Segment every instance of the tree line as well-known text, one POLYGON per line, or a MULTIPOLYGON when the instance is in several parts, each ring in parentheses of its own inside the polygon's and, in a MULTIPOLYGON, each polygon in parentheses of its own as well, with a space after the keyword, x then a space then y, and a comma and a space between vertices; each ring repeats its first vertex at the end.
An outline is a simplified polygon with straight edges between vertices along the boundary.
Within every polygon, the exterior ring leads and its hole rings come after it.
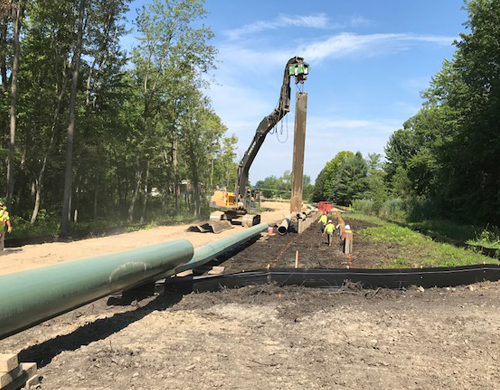
POLYGON ((333 159, 328 162, 319 174, 315 182, 312 194, 312 201, 317 202, 324 200, 333 201, 335 204, 347 206, 351 204, 354 200, 380 196, 379 192, 385 190, 384 179, 384 173, 382 169, 381 154, 369 154, 365 160, 361 152, 341 151, 333 159))
POLYGON ((209 73, 215 67, 217 51, 210 43, 214 33, 203 23, 207 13, 203 0, 152 0, 136 12, 134 39, 127 30, 125 17, 131 0, 0 0, 0 126, 4 131, 0 152, 5 160, 0 177, 0 184, 5 190, 7 204, 11 212, 31 224, 58 220, 61 232, 67 232, 75 222, 107 220, 145 221, 184 212, 199 215, 206 206, 206 195, 217 186, 235 187, 236 167, 234 162, 236 137, 226 135, 227 129, 213 110, 204 92, 208 85, 209 73), (124 50, 122 42, 131 42, 132 50, 124 50))
POLYGON ((392 134, 385 148, 386 162, 380 165, 373 154, 365 161, 360 153, 342 152, 326 165, 316 180, 313 199, 330 199, 342 204, 349 204, 357 199, 369 199, 376 214, 383 204, 398 199, 404 207, 407 215, 414 214, 415 218, 441 218, 474 223, 500 223, 500 11, 500 0, 469 0, 464 7, 469 16, 465 26, 469 32, 460 34, 460 39, 454 42, 456 52, 451 60, 444 60, 442 69, 432 78, 429 88, 421 94, 425 102, 419 112, 404 123, 403 127, 392 134))
POLYGON ((421 94, 425 103, 420 111, 405 122, 403 127, 391 136, 385 150, 387 159, 386 170, 389 189, 400 196, 433 202, 433 212, 437 216, 467 221, 499 224, 500 220, 500 48, 500 0, 470 0, 464 7, 468 13, 468 19, 465 25, 469 32, 460 34, 460 39, 454 42, 457 49, 452 59, 444 61, 442 69, 432 78, 429 88, 421 94))
MULTIPOLYGON (((266 199, 291 199, 292 178, 292 174, 290 170, 286 170, 280 178, 273 175, 265 178, 265 179, 257 181, 255 186, 266 199)), ((312 193, 313 187, 310 176, 304 174, 303 179, 303 200, 310 200, 312 193)))

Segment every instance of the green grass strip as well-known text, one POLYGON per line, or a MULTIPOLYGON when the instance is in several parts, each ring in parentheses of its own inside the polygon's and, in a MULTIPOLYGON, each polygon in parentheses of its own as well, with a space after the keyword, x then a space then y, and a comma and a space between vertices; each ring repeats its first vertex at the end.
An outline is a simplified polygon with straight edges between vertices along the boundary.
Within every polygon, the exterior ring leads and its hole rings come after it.
POLYGON ((369 241, 379 243, 397 244, 398 250, 393 259, 387 259, 386 267, 393 268, 436 267, 443 267, 458 266, 478 264, 498 264, 498 260, 478 253, 469 249, 456 247, 449 244, 434 242, 430 237, 405 227, 402 227, 386 221, 374 216, 370 216, 358 213, 349 213, 345 217, 373 223, 379 226, 364 228, 355 234, 369 241))

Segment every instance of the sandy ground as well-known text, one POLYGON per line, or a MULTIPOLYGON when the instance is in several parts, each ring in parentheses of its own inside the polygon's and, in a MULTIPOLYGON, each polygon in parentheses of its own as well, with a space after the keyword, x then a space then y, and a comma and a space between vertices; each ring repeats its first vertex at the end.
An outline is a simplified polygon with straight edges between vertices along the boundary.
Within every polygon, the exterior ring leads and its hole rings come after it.
MULTIPOLYGON (((8 248, 0 258, 0 275, 59 263, 74 260, 110 253, 122 251, 179 239, 187 239, 196 247, 230 235, 244 229, 240 226, 236 226, 232 229, 217 234, 209 233, 186 232, 188 225, 170 226, 160 227, 112 236, 69 242, 60 242, 35 245, 27 245, 20 248, 8 248)), ((274 209, 274 211, 262 212, 262 222, 271 224, 281 220, 289 211, 289 203, 269 202, 264 202, 261 207, 274 209)))

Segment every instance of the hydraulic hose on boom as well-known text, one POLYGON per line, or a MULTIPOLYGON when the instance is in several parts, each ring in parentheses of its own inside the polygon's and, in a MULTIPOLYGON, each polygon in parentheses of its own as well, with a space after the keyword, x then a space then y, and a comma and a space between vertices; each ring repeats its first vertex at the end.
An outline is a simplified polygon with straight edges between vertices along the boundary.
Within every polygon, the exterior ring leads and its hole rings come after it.
POLYGON ((249 170, 267 135, 276 125, 290 110, 290 95, 291 91, 290 84, 291 75, 295 77, 295 84, 302 83, 307 79, 308 69, 308 65, 302 57, 296 57, 290 59, 287 63, 284 72, 283 83, 281 89, 278 106, 272 113, 264 118, 258 126, 254 137, 250 145, 239 164, 238 169, 237 184, 235 194, 235 199, 245 199, 246 193, 246 185, 248 181, 249 170))

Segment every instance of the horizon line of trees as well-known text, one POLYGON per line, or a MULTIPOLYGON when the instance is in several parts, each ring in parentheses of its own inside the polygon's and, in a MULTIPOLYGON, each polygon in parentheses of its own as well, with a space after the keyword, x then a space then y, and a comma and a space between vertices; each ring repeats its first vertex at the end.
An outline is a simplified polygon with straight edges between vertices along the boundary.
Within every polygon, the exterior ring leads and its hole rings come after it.
MULTIPOLYGON (((265 178, 265 179, 257 181, 255 185, 256 189, 260 190, 263 196, 268 199, 291 199, 292 178, 292 174, 290 170, 286 170, 280 178, 273 175, 265 178)), ((311 183, 311 179, 309 175, 303 175, 303 199, 306 201, 310 201, 313 189, 313 185, 311 183)))
POLYGON ((184 210, 198 216, 207 206, 206 197, 216 186, 234 187, 236 172, 236 136, 226 136, 227 129, 213 110, 203 90, 208 86, 206 74, 215 68, 217 51, 210 43, 214 33, 203 22, 207 14, 203 0, 152 0, 139 9, 135 23, 138 36, 130 54, 123 50, 120 41, 127 33, 124 19, 131 0, 0 0, 0 126, 4 131, 0 146, 0 153, 6 162, 0 175, 0 184, 5 190, 7 204, 11 213, 32 224, 59 220, 61 232, 67 232, 73 222, 107 220, 147 221, 159 215, 173 215, 184 210))

